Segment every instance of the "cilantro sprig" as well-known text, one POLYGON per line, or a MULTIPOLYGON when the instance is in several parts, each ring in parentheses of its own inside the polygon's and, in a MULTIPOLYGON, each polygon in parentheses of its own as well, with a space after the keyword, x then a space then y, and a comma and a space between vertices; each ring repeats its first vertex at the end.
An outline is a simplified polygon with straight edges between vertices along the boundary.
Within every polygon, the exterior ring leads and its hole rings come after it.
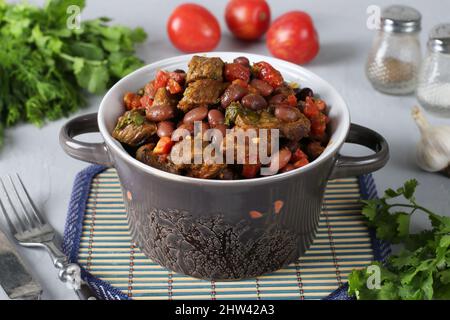
POLYGON ((91 20, 82 20, 79 28, 68 28, 67 22, 70 17, 66 10, 71 6, 76 5, 82 10, 85 6, 85 0, 48 0, 43 8, 24 3, 16 4, 9 4, 4 0, 0 0, 0 146, 2 146, 4 129, 23 121, 42 126, 47 120, 54 120, 72 113, 85 104, 85 91, 96 94, 102 93, 117 80, 141 66, 143 62, 135 56, 135 44, 145 40, 147 34, 140 28, 132 29, 117 25, 110 25, 108 17, 91 20))
POLYGON ((360 299, 400 299, 404 300, 441 299, 450 299, 450 217, 438 215, 417 203, 414 194, 418 184, 417 180, 409 180, 400 188, 386 190, 383 198, 364 201, 363 215, 367 218, 368 225, 374 229, 378 238, 394 244, 400 244, 404 247, 399 253, 391 256, 385 265, 378 263, 372 264, 378 266, 381 273, 379 287, 370 289, 367 282, 372 273, 367 268, 360 270, 353 270, 349 277, 349 294, 360 299), (417 212, 427 215, 433 228, 417 233, 410 233, 410 226, 411 216, 417 212))

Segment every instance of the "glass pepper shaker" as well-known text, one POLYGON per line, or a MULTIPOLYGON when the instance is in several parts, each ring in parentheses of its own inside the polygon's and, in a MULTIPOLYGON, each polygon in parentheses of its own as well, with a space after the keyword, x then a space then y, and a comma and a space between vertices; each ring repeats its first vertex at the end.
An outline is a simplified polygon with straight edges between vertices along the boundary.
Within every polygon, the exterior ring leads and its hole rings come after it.
POLYGON ((436 115, 450 117, 450 24, 440 24, 433 28, 430 34, 428 44, 427 54, 422 65, 419 75, 419 84, 417 90, 417 98, 420 104, 428 111, 436 115))
POLYGON ((419 33, 421 29, 421 14, 415 9, 407 6, 397 5, 384 8, 381 18, 381 27, 376 36, 366 65, 366 74, 375 89, 387 94, 398 95, 404 95, 413 93, 417 86, 417 78, 421 60, 421 50, 419 37, 419 33))

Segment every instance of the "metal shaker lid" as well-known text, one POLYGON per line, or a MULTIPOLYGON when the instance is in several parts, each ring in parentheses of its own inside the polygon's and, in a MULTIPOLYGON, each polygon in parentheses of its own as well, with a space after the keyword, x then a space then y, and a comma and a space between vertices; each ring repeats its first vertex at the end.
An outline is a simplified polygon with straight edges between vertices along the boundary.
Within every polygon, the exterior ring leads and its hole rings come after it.
POLYGON ((434 27, 430 33, 428 44, 429 49, 433 52, 438 52, 448 54, 450 54, 450 24, 440 24, 434 27))
POLYGON ((421 30, 421 21, 422 17, 419 11, 411 7, 402 5, 394 5, 388 7, 383 10, 381 18, 381 22, 382 30, 387 32, 404 33, 412 33, 417 32, 421 30))

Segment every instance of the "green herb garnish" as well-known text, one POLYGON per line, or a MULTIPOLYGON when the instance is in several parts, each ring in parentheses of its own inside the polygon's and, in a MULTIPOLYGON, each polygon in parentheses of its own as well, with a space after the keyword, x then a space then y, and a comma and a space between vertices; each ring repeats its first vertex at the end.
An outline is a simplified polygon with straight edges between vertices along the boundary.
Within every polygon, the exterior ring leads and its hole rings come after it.
POLYGON ((82 10, 85 6, 85 0, 48 0, 45 6, 41 8, 25 3, 19 4, 7 4, 5 0, 0 1, 0 147, 3 139, 3 130, 21 121, 29 122, 41 127, 47 120, 54 120, 72 113, 85 103, 83 90, 97 94, 103 92, 118 79, 126 75, 142 65, 142 61, 135 56, 134 45, 146 38, 145 32, 139 28, 133 30, 122 26, 110 26, 107 18, 82 21, 79 28, 69 28, 68 23, 72 13, 68 13, 69 6, 77 6, 82 10))
POLYGON ((132 110, 127 112, 120 118, 116 127, 116 130, 120 130, 123 129, 129 125, 132 125, 138 127, 144 124, 145 120, 145 116, 142 114, 140 110, 132 110))
POLYGON ((227 126, 231 126, 235 123, 237 116, 243 116, 246 121, 250 123, 257 124, 260 118, 260 116, 258 113, 248 109, 244 107, 239 103, 237 102, 232 102, 227 108, 225 114, 225 123, 227 126))
POLYGON ((386 190, 384 197, 379 199, 364 201, 363 215, 367 218, 369 226, 374 228, 379 239, 395 244, 401 244, 405 247, 397 254, 390 257, 386 266, 373 263, 380 268, 381 274, 379 288, 368 289, 367 281, 372 274, 367 268, 362 270, 354 270, 349 276, 349 294, 354 295, 359 299, 396 299, 409 300, 432 299, 450 299, 450 217, 437 215, 428 209, 417 204, 414 194, 418 183, 415 179, 405 182, 403 187, 396 190, 390 189, 386 190), (413 214, 418 212, 426 214, 431 222, 432 229, 416 233, 410 233, 410 219, 413 214), (392 201, 402 197, 406 201, 400 202, 392 201))

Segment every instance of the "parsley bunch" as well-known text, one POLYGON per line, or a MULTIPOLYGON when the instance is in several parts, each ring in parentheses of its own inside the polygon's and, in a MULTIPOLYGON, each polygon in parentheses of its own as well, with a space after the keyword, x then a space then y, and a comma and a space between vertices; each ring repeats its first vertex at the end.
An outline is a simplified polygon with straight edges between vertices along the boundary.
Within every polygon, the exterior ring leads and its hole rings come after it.
POLYGON ((70 17, 66 10, 71 6, 76 5, 82 10, 85 6, 85 0, 48 0, 45 6, 41 8, 26 4, 7 4, 4 0, 0 1, 0 147, 3 141, 3 130, 21 121, 29 122, 41 127, 48 120, 54 120, 72 113, 85 103, 83 91, 98 94, 104 92, 112 83, 143 65, 142 61, 136 57, 134 45, 145 40, 146 34, 141 28, 131 29, 121 26, 110 26, 108 17, 81 22, 80 28, 68 28, 67 22, 70 17))
POLYGON ((397 254, 391 256, 385 266, 378 263, 373 263, 380 267, 381 273, 379 288, 369 289, 367 285, 367 280, 372 273, 366 269, 353 271, 349 277, 349 294, 355 296, 359 299, 380 299, 384 300, 399 299, 405 300, 440 299, 450 299, 450 217, 440 216, 417 204, 414 194, 418 183, 415 179, 405 182, 403 187, 396 190, 390 189, 386 190, 384 198, 364 201, 363 215, 367 218, 369 226, 375 229, 378 238, 394 244, 401 244, 405 247, 397 254), (426 214, 431 222, 432 229, 413 234, 410 233, 410 219, 413 214, 418 212, 426 214), (404 201, 393 201, 403 197, 404 201))

